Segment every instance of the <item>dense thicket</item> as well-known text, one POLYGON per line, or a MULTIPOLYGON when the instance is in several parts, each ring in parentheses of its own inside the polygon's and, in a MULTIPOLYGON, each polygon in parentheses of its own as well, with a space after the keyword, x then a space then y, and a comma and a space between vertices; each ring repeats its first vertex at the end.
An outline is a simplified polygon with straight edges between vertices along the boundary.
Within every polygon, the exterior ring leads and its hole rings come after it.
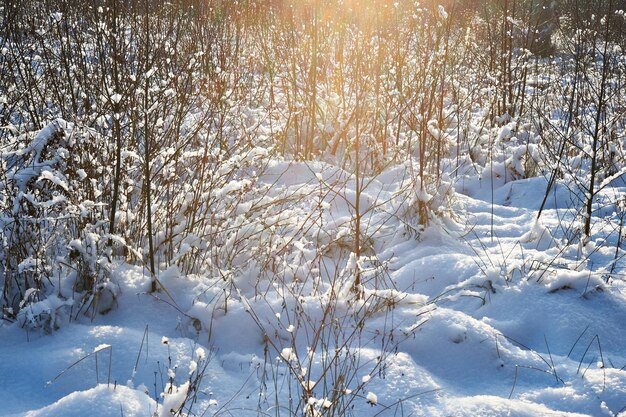
POLYGON ((555 181, 565 181, 578 196, 582 227, 571 231, 571 238, 591 236, 594 196, 602 181, 623 170, 624 90, 624 1, 595 2, 530 0, 411 2, 338 0, 334 1, 120 1, 4 0, 0 33, 0 140, 2 169, 0 181, 2 305, 5 319, 54 328, 58 311, 99 313, 114 307, 116 290, 108 278, 111 263, 121 259, 146 266, 154 278, 152 290, 159 290, 158 272, 175 263, 182 271, 220 274, 238 264, 242 257, 261 259, 262 270, 277 272, 280 258, 289 255, 288 243, 279 253, 266 253, 263 218, 281 209, 266 203, 254 187, 270 156, 328 162, 352 174, 358 192, 353 209, 355 234, 348 244, 357 257, 367 248, 367 236, 362 236, 359 193, 371 178, 393 163, 410 163, 413 182, 411 209, 405 215, 407 226, 418 231, 444 207, 450 178, 478 169, 493 183, 542 174, 549 178, 546 198, 555 181))

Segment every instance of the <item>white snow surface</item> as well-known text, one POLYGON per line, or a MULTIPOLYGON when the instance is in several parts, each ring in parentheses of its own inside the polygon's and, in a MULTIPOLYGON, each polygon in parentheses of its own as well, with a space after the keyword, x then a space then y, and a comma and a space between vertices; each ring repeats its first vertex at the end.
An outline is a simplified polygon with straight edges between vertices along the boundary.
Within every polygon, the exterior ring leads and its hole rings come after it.
MULTIPOLYGON (((388 170, 372 181, 361 196, 361 209, 371 208, 372 252, 385 263, 392 286, 382 290, 366 284, 365 294, 390 299, 390 312, 379 311, 367 317, 360 343, 360 362, 353 378, 345 381, 346 396, 352 396, 354 416, 626 416, 626 303, 624 282, 618 279, 607 282, 595 265, 608 264, 614 251, 608 241, 593 241, 579 248, 578 257, 562 245, 562 236, 549 234, 561 218, 568 216, 565 193, 557 187, 538 223, 535 216, 545 189, 545 180, 539 178, 496 184, 491 202, 491 184, 468 181, 456 184, 456 218, 441 217, 416 237, 396 218, 377 228, 377 203, 385 202, 386 214, 401 205, 391 198, 402 175, 403 166, 388 170), (381 365, 376 367, 381 345, 393 333, 395 338, 381 365)), ((0 324, 0 416, 169 416, 180 404, 190 374, 207 363, 191 415, 275 415, 274 398, 281 398, 281 407, 288 407, 290 389, 295 389, 287 367, 299 361, 317 367, 324 358, 319 354, 306 356, 312 336, 304 331, 293 304, 282 305, 280 285, 254 288, 255 270, 237 278, 236 289, 226 302, 222 277, 180 275, 174 267, 162 272, 159 279, 174 299, 163 292, 149 295, 150 278, 141 268, 119 262, 114 266, 112 279, 121 291, 112 312, 92 319, 80 315, 51 334, 29 333, 16 324, 0 324), (267 335, 278 345, 271 347, 252 315, 276 333, 267 335), (268 362, 275 373, 276 384, 262 371, 268 362)), ((306 164, 275 161, 260 180, 273 187, 270 198, 341 181, 348 174, 320 163, 306 164)), ((348 181, 345 188, 325 200, 327 226, 317 235, 322 245, 344 236, 349 245, 350 203, 355 201, 354 184, 348 181)), ((310 407, 327 407, 337 399, 323 397, 312 370, 301 369, 304 389, 311 390, 310 407)), ((313 320, 320 320, 324 313, 320 294, 301 293, 301 304, 313 320)), ((353 259, 341 268, 362 268, 363 260, 353 259)), ((337 292, 348 296, 351 282, 337 292)), ((300 255, 306 260, 310 249, 302 246, 300 255)), ((329 257, 339 249, 329 247, 329 257)))

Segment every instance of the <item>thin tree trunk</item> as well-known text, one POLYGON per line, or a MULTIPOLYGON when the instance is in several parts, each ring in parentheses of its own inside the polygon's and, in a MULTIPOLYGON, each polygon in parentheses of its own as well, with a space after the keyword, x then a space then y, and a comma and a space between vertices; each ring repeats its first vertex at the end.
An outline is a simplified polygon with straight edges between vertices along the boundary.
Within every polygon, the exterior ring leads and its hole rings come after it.
POLYGON ((609 13, 612 8, 613 0, 609 0, 609 5, 607 10, 604 39, 602 70, 602 75, 599 96, 596 109, 592 148, 592 156, 589 186, 587 192, 586 211, 585 216, 584 235, 589 238, 591 231, 591 220, 593 201, 595 194, 595 182, 598 168, 597 160, 598 148, 600 136, 600 125, 605 105, 605 98, 607 86, 608 70, 609 63, 608 54, 609 32, 611 17, 609 13))

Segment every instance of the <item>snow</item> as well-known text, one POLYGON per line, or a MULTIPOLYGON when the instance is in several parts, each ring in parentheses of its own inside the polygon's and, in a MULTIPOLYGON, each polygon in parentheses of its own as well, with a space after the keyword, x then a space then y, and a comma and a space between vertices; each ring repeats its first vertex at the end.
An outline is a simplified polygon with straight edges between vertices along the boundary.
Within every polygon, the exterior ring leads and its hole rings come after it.
MULTIPOLYGON (((0 282, 2 284, 3 320, 0 321, 0 416, 626 416, 626 282, 623 220, 626 219, 626 169, 613 160, 624 157, 624 120, 603 127, 601 149, 591 149, 594 102, 577 110, 575 123, 563 130, 562 98, 553 92, 525 103, 528 114, 496 115, 500 84, 506 77, 494 72, 464 85, 482 59, 476 48, 463 55, 476 63, 456 67, 456 36, 422 42, 416 33, 402 33, 394 58, 408 52, 405 79, 386 58, 383 31, 362 49, 363 61, 347 54, 339 66, 320 51, 318 66, 271 64, 278 48, 264 50, 268 59, 258 60, 246 25, 241 32, 225 33, 227 42, 236 41, 232 51, 215 47, 224 62, 201 59, 201 52, 185 56, 165 39, 153 38, 159 57, 144 74, 120 64, 120 78, 98 77, 111 87, 82 91, 76 83, 86 115, 55 120, 57 110, 32 108, 29 112, 42 117, 33 126, 9 116, 0 153, 0 282), (591 231, 583 233, 591 154, 602 157, 593 203, 591 231), (366 62, 369 49, 380 51, 380 74, 340 74, 352 61, 366 62), (154 216, 155 272, 149 272, 146 215, 154 216), (323 75, 313 95, 299 75, 309 67, 323 75), (328 93, 327 74, 345 78, 347 88, 355 90, 328 93), (441 149, 426 149, 427 158, 439 158, 420 166, 422 144, 437 144, 441 149), (112 190, 116 158, 120 155, 120 190, 112 190), (389 125, 398 123, 390 149, 383 150, 389 125), (299 150, 314 132, 311 160, 299 150), (212 73, 196 86, 190 74, 196 71, 212 73), (116 217, 108 220, 114 191, 119 198, 116 217), (439 97, 444 108, 438 116, 427 108, 439 97), (570 146, 558 156, 554 147, 567 136, 570 146), (110 128, 122 125, 122 150, 110 128), (426 44, 446 45, 446 52, 422 50, 426 44), (424 78, 432 100, 413 81, 424 78), (163 140, 163 147, 144 142, 152 131, 155 140, 163 140), (307 112, 314 111, 317 129, 312 129, 307 112), (449 66, 439 81, 437 65, 449 66), (240 49, 251 56, 229 56, 240 49), (143 179, 152 174, 152 188, 143 179)), ((529 88, 554 89, 552 75, 517 61, 508 66, 528 70, 529 88)), ((436 35, 454 23, 453 14, 435 3, 430 7, 436 35)), ((24 111, 30 100, 15 103, 14 84, 0 98, 4 108, 24 111)), ((0 51, 6 62, 22 63, 10 39, 0 51)), ((34 43, 32 56, 23 57, 37 67, 47 60, 34 43)), ((616 111, 620 89, 612 90, 605 111, 616 111)), ((117 38, 132 58, 134 35, 117 38)), ((48 19, 65 28, 67 16, 53 12, 48 19)), ((583 90, 594 90, 593 60, 583 90)), ((357 31, 345 26, 347 52, 357 31)), ((46 74, 24 72, 35 81, 46 74)), ((215 23, 238 21, 226 15, 215 23)), ((32 84, 47 92, 47 82, 32 84)))
MULTIPOLYGON (((386 408, 402 398, 405 409, 418 416, 540 416, 544 415, 589 416, 618 415, 626 397, 626 352, 622 341, 626 330, 626 301, 619 284, 607 285, 600 274, 572 261, 567 268, 559 238, 551 235, 548 226, 564 213, 554 206, 537 222, 535 204, 510 205, 528 193, 541 193, 544 182, 519 180, 496 189, 497 202, 487 201, 459 193, 456 198, 473 227, 463 238, 442 232, 441 226, 432 225, 418 240, 391 236, 381 245, 378 259, 387 259, 388 271, 396 289, 366 289, 367 296, 383 298, 393 305, 393 328, 399 341, 391 354, 386 355, 384 371, 375 369, 377 350, 390 323, 381 312, 371 317, 364 330, 371 334, 361 347, 362 375, 344 388, 355 395, 354 405, 361 415, 370 415, 382 403, 386 408), (552 270, 545 265, 550 259, 563 267, 552 270)), ((119 262, 112 276, 121 289, 117 308, 105 316, 69 322, 52 334, 28 334, 16 325, 0 326, 0 401, 3 415, 42 416, 65 415, 131 416, 152 415, 168 416, 186 403, 191 376, 200 371, 208 360, 197 404, 209 410, 256 409, 261 381, 261 371, 268 363, 285 373, 286 367, 301 368, 303 387, 318 395, 311 405, 319 409, 332 406, 331 400, 317 393, 321 376, 315 370, 325 359, 323 355, 302 355, 312 336, 298 326, 290 306, 280 308, 280 297, 268 303, 253 295, 254 287, 240 286, 241 298, 219 299, 220 290, 208 277, 182 275, 176 268, 161 273, 160 281, 176 299, 176 308, 165 294, 147 295, 150 279, 142 269, 119 262), (97 371, 94 357, 85 359, 46 387, 46 383, 86 354, 112 348, 110 376, 107 359, 100 359, 97 371), (278 338, 266 339, 258 323, 275 328, 278 338), (266 352, 267 340, 279 345, 266 352), (198 318, 200 327, 194 326, 190 317, 198 318), (26 403, 19 395, 29 395, 26 403)), ((302 166, 292 165, 286 168, 299 174, 285 176, 284 187, 317 187, 319 177, 332 180, 326 165, 317 165, 318 172, 307 174, 302 166)), ((53 310, 65 301, 49 297, 41 304, 30 304, 28 317, 53 310)), ((302 298, 310 320, 319 320, 323 314, 312 295, 302 298)), ((366 259, 352 256, 343 269, 367 271, 366 259)), ((353 296, 350 278, 336 291, 348 300, 353 296)), ((593 256, 603 256, 594 246, 582 248, 593 256)), ((372 199, 384 198, 383 193, 368 191, 372 199)))
POLYGON ((60 186, 66 191, 70 190, 69 189, 67 182, 60 174, 51 171, 47 169, 44 169, 37 180, 38 182, 44 179, 50 181, 55 184, 60 186))
POLYGON ((440 16, 442 19, 446 19, 448 18, 448 14, 445 9, 444 6, 440 5, 438 7, 438 11, 440 16))
POLYGON ((160 412, 159 417, 168 417, 176 414, 180 410, 183 405, 185 401, 186 396, 189 389, 189 382, 185 382, 182 386, 175 386, 169 383, 168 384, 165 389, 165 391, 162 395, 163 397, 163 401, 160 412))
POLYGON ((118 417, 122 415, 128 417, 137 417, 149 415, 156 409, 156 403, 146 393, 123 386, 112 387, 101 384, 93 388, 82 391, 76 391, 64 397, 52 404, 37 410, 24 413, 22 417, 83 417, 89 415, 101 417, 118 417))
POLYGON ((111 347, 111 345, 107 344, 103 344, 96 346, 93 351, 95 353, 99 352, 105 349, 110 349, 111 347))

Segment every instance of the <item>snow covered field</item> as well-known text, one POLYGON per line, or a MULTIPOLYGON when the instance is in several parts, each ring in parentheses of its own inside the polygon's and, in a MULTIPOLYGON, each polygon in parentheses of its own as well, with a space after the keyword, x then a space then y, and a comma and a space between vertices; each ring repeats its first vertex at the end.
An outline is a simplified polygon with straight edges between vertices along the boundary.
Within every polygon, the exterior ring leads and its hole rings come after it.
POLYGON ((316 417, 379 417, 569 416, 626 417, 626 53, 626 0, 483 0, 323 0, 100 0, 19 0, 0 3, 0 416, 109 417, 289 416, 316 417))
MULTIPOLYGON (((549 234, 561 217, 568 217, 566 194, 558 191, 537 224, 535 218, 546 181, 538 178, 511 182, 494 189, 494 202, 485 199, 485 186, 468 180, 454 197, 455 217, 430 226, 415 239, 399 221, 390 220, 372 233, 373 255, 384 264, 385 290, 376 290, 365 277, 365 300, 357 300, 344 288, 332 288, 325 282, 289 286, 285 281, 236 283, 237 291, 225 301, 223 278, 207 276, 182 276, 173 268, 161 274, 160 280, 173 299, 164 292, 148 294, 150 280, 139 267, 120 264, 114 269, 113 282, 121 288, 116 309, 91 321, 86 316, 67 324, 53 334, 29 333, 15 324, 0 326, 0 412, 7 416, 169 416, 167 406, 177 407, 177 390, 202 370, 193 411, 199 415, 290 415, 290 396, 302 395, 300 384, 312 384, 312 408, 324 407, 324 401, 339 401, 326 386, 331 372, 344 370, 344 400, 351 415, 484 416, 614 416, 624 414, 626 405, 626 288, 622 279, 606 284, 602 271, 592 266, 608 264, 615 254, 610 242, 598 238, 583 247, 565 247, 561 236, 549 234), (335 333, 353 362, 321 372, 331 353, 320 350, 308 355, 331 291, 345 292, 334 313, 336 322, 348 327, 352 311, 371 307, 356 337, 350 338, 351 330, 335 333), (292 374, 305 364, 311 367, 298 378, 292 374), (168 389, 169 372, 174 386, 168 389)), ((307 191, 308 187, 321 188, 339 174, 326 165, 276 162, 261 179, 274 187, 272 193, 307 191)), ((381 213, 388 213, 395 201, 389 198, 401 182, 402 166, 382 173, 361 196, 377 208, 370 213, 372 228, 381 213)), ((324 213, 326 234, 340 234, 346 202, 327 194, 328 209, 324 213)), ((297 207, 289 211, 298 218, 297 207)), ((312 256, 302 247, 302 256, 312 256)))

